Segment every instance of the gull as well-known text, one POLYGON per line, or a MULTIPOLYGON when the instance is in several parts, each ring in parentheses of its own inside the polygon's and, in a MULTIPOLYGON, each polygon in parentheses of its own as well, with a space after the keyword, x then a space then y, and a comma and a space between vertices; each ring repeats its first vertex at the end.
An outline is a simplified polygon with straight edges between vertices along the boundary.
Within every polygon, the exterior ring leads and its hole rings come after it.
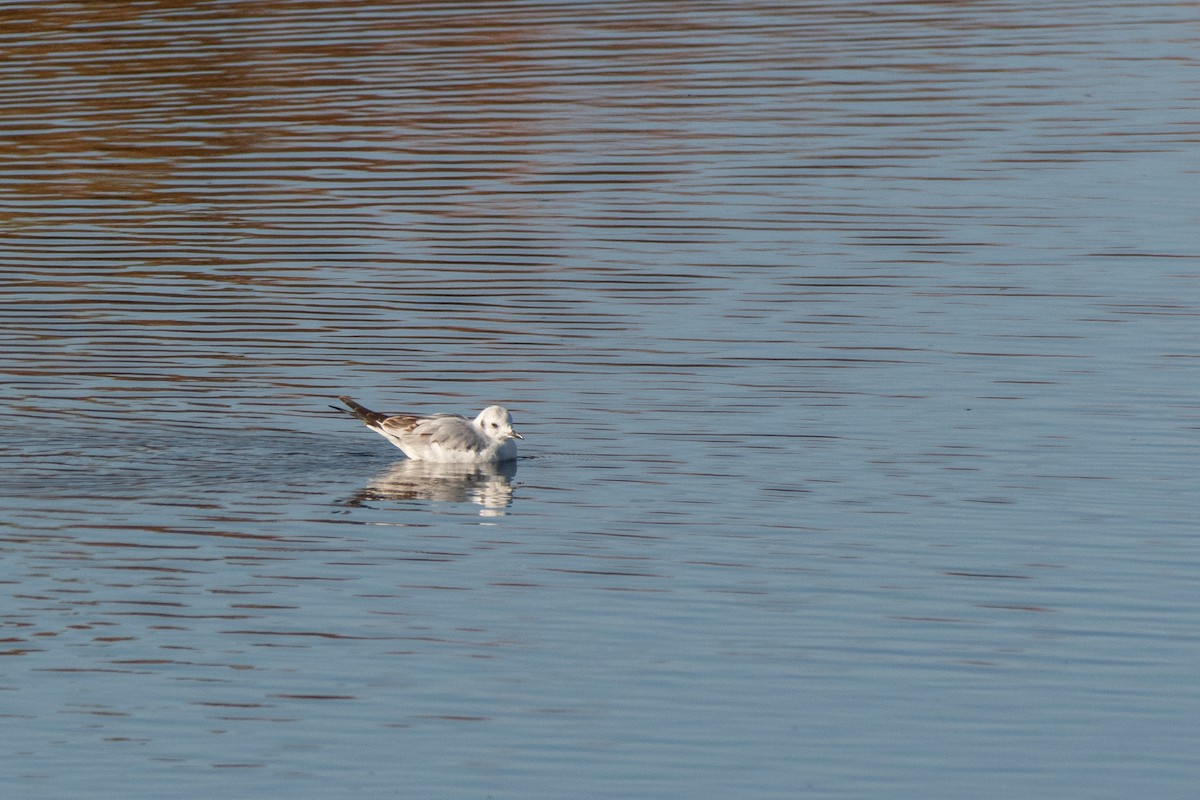
POLYGON ((513 429, 511 415, 505 408, 493 405, 486 408, 472 420, 460 415, 442 413, 426 416, 411 414, 385 414, 369 410, 346 396, 339 396, 339 400, 346 405, 354 416, 362 420, 367 427, 383 436, 413 460, 440 463, 477 464, 508 461, 517 458, 516 439, 524 438, 513 429))

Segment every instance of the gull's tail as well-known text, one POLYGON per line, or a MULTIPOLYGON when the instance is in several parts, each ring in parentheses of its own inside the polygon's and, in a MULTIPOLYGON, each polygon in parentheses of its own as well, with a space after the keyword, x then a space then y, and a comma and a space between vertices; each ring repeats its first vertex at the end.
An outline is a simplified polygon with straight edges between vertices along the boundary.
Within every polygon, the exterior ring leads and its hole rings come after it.
POLYGON ((339 396, 338 399, 348 407, 353 415, 361 420, 369 427, 376 428, 388 417, 388 415, 370 410, 354 401, 347 396, 339 396))

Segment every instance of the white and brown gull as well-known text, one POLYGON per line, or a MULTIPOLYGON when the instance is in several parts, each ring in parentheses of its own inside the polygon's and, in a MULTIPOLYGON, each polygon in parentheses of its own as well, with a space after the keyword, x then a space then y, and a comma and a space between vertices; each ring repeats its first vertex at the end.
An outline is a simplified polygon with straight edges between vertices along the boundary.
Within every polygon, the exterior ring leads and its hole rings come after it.
POLYGON ((339 400, 369 428, 383 436, 411 459, 436 463, 480 464, 508 461, 517 458, 517 439, 524 438, 512 428, 512 416, 505 408, 493 405, 486 408, 472 420, 460 415, 442 413, 426 416, 402 413, 386 414, 370 410, 346 396, 339 396, 339 400))

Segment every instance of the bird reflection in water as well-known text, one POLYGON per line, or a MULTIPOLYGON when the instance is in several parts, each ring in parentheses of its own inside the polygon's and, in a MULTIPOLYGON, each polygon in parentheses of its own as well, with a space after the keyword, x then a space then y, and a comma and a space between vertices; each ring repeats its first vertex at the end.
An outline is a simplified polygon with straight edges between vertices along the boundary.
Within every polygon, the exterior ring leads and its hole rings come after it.
POLYGON ((350 501, 351 506, 376 501, 428 500, 437 502, 474 503, 483 507, 480 514, 484 516, 502 516, 514 497, 512 481, 517 471, 517 462, 513 460, 496 463, 472 464, 448 464, 406 459, 395 463, 378 475, 350 501))

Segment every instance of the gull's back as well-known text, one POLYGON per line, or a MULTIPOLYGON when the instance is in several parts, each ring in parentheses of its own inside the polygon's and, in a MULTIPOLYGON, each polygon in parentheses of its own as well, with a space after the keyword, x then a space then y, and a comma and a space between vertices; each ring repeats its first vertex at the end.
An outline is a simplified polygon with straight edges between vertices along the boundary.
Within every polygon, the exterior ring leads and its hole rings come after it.
POLYGON ((403 416, 389 418, 382 423, 380 431, 411 458, 420 460, 445 463, 452 462, 493 461, 500 444, 488 438, 466 418, 456 415, 441 414, 424 418, 403 416))

